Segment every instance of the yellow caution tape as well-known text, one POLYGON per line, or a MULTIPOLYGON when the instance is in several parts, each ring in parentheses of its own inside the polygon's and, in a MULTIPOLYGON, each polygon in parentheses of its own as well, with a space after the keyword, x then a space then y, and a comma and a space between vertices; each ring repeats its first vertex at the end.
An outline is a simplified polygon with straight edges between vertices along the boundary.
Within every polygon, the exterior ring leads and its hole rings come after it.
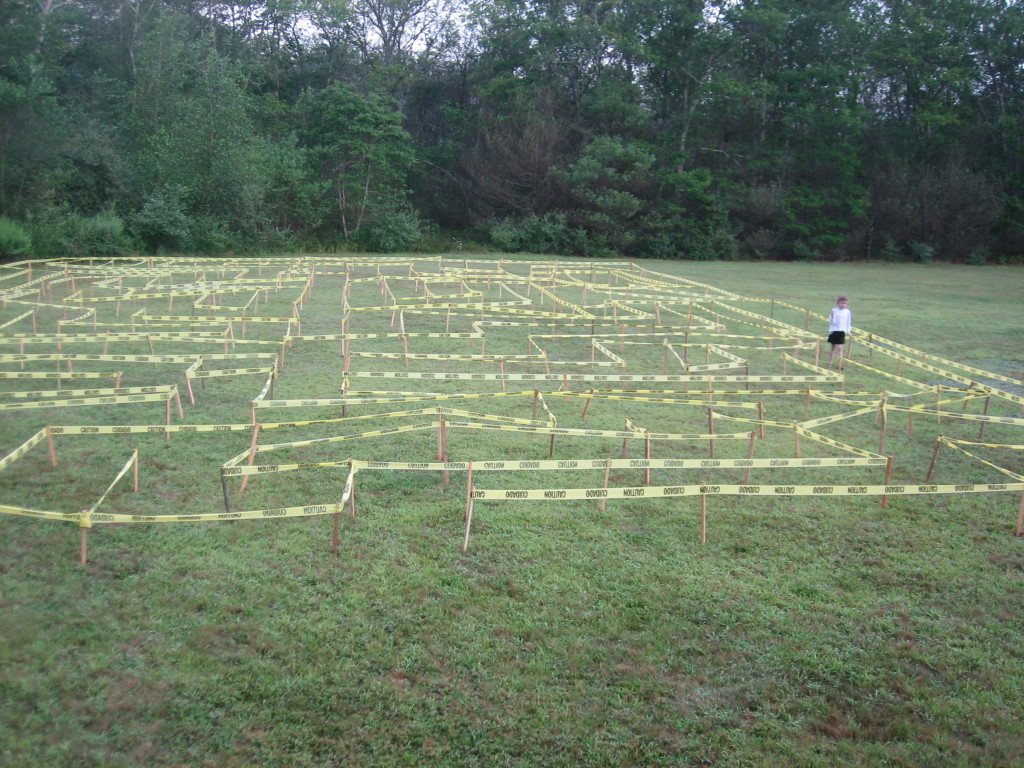
POLYGON ((886 405, 886 410, 911 413, 922 415, 937 415, 945 419, 951 419, 1013 425, 1018 426, 1024 426, 1024 418, 1006 417, 964 413, 955 411, 939 411, 931 409, 924 405, 908 407, 904 406, 886 405))
POLYGON ((548 460, 490 460, 467 462, 408 462, 348 460, 360 470, 467 471, 471 463, 474 471, 594 471, 608 469, 722 469, 741 468, 774 469, 848 467, 886 467, 887 461, 886 457, 867 458, 830 457, 826 458, 763 458, 741 459, 583 459, 548 460))
MULTIPOLYGON (((87 379, 116 378, 121 372, 0 372, 0 379, 56 379, 61 380, 70 379, 87 379)), ((11 394, 14 393, 0 393, 0 397, 11 394)), ((23 395, 25 393, 17 393, 23 395)))
POLYGON ((190 370, 186 371, 186 378, 205 378, 226 377, 265 373, 272 373, 276 371, 276 366, 264 367, 237 369, 194 370, 190 370))
POLYGON ((98 397, 78 397, 65 399, 43 400, 37 400, 25 402, 0 403, 0 410, 6 410, 40 408, 67 407, 103 404, 120 404, 129 403, 165 401, 178 395, 176 385, 171 385, 167 387, 158 387, 159 392, 152 394, 142 394, 114 395, 98 397))
POLYGON ((6 456, 0 459, 0 470, 5 468, 29 451, 46 437, 46 430, 42 429, 30 438, 24 443, 6 456))
POLYGON ((1020 474, 999 466, 994 463, 984 459, 966 450, 959 444, 945 440, 940 437, 939 441, 951 448, 972 458, 990 467, 1019 481, 1024 481, 1024 475, 1020 474))
POLYGON ((470 493, 472 500, 489 501, 624 499, 712 495, 721 496, 851 496, 965 494, 969 493, 1014 492, 1024 491, 1024 482, 1003 484, 905 485, 694 485, 553 489, 481 489, 474 487, 470 493))
MULTIPOLYGON (((661 375, 621 374, 539 374, 449 373, 404 372, 388 371, 349 371, 345 374, 352 378, 395 378, 418 379, 458 380, 550 381, 555 382, 566 380, 570 382, 629 382, 750 383, 767 383, 771 382, 812 383, 841 382, 843 377, 834 375, 784 376, 758 375, 698 375, 676 374, 661 375)), ((770 394, 781 394, 776 391, 770 394)))

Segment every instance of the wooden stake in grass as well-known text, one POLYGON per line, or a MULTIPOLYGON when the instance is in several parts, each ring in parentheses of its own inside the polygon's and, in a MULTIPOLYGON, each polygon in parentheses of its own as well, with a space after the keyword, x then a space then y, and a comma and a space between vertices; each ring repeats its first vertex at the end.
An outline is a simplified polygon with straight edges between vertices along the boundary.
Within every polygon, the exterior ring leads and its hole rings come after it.
POLYGON ((53 467, 57 467, 57 460, 55 452, 55 448, 52 436, 51 428, 48 424, 45 428, 51 464, 53 467))
POLYGON ((606 458, 606 462, 603 487, 605 491, 605 495, 602 499, 600 508, 603 513, 606 509, 607 495, 607 491, 609 483, 610 469, 611 458, 606 458))
MULTIPOLYGON (((894 461, 894 457, 888 456, 885 471, 884 486, 890 486, 894 461)), ((887 508, 888 494, 882 496, 881 504, 882 508, 887 508)))
POLYGON ((929 467, 924 483, 931 483, 932 474, 936 464, 937 458, 942 442, 942 436, 940 435, 936 440, 936 442, 929 467))
POLYGON ((1022 495, 1016 530, 1016 536, 1021 537, 1024 533, 1024 495, 1022 495))
POLYGON ((472 519, 473 505, 473 499, 472 495, 473 487, 472 483, 473 475, 473 463, 469 462, 468 466, 467 489, 467 496, 465 518, 466 525, 462 550, 463 554, 467 551, 472 519))
POLYGON ((706 522, 707 500, 707 495, 701 492, 701 514, 700 537, 701 544, 706 544, 706 528, 707 530, 706 522))
POLYGON ((651 472, 649 464, 651 458, 651 440, 649 432, 645 432, 645 458, 649 465, 645 469, 644 485, 650 485, 651 481, 650 476, 651 472))
MULTIPOLYGON (((257 441, 261 426, 258 422, 253 426, 253 431, 247 464, 249 466, 253 466, 257 451, 257 441)), ((244 492, 248 481, 249 475, 243 476, 240 492, 244 492)))
MULTIPOLYGON (((710 435, 714 435, 714 415, 712 407, 708 407, 708 426, 710 435)), ((715 458, 715 442, 713 436, 709 441, 709 446, 710 458, 715 458)))
MULTIPOLYGON (((982 416, 987 416, 990 402, 991 396, 987 396, 984 405, 983 409, 982 416)), ((985 427, 987 422, 982 421, 979 431, 978 438, 979 442, 983 438, 985 427)))
POLYGON ((229 493, 226 476, 222 474, 220 480, 221 478, 222 489, 226 514, 231 512, 230 506, 229 493))
POLYGON ((596 389, 591 389, 588 393, 592 396, 586 398, 586 402, 583 411, 581 415, 581 419, 585 419, 589 408, 593 400, 593 395, 596 389))
POLYGON ((886 401, 886 392, 883 391, 880 401, 880 443, 878 453, 880 454, 884 454, 885 443, 886 439, 887 414, 886 401))
POLYGON ((80 562, 83 567, 87 564, 87 541, 88 531, 91 526, 91 523, 88 510, 82 510, 80 513, 80 529, 81 533, 80 550, 80 562))
MULTIPOLYGON (((752 460, 754 455, 755 445, 755 441, 757 436, 757 432, 752 430, 750 434, 750 440, 748 448, 748 460, 752 460)), ((744 478, 744 484, 750 484, 751 466, 747 466, 744 478)))

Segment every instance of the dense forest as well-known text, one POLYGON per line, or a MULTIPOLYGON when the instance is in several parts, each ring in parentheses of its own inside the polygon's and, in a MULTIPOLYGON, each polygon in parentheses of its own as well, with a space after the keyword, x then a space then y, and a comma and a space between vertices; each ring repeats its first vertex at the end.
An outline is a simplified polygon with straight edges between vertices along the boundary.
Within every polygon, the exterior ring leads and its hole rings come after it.
POLYGON ((476 247, 597 257, 952 260, 974 263, 1024 261, 1024 4, 1010 0, 398 0, 4 0, 0 5, 0 257, 86 256, 136 252, 400 250, 448 251, 476 247))

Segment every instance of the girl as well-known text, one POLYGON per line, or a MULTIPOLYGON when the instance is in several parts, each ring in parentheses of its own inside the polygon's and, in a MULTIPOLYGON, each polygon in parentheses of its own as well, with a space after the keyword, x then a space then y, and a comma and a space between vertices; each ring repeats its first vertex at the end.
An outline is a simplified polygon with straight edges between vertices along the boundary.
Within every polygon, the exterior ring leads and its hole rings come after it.
POLYGON ((848 299, 846 295, 840 295, 837 299, 837 305, 831 311, 829 315, 829 332, 828 341, 831 346, 828 367, 832 369, 833 359, 838 348, 838 369, 842 370, 843 347, 846 341, 846 336, 851 332, 852 324, 852 315, 848 307, 848 299))

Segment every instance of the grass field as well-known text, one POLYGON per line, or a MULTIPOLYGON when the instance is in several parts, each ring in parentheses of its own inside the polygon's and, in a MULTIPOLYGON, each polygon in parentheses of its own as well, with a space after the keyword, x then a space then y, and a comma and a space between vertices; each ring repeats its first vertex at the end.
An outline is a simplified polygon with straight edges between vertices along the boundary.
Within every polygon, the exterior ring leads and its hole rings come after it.
MULTIPOLYGON (((366 469, 356 476, 357 515, 341 517, 338 552, 332 550, 334 517, 96 526, 89 534, 88 564, 81 565, 77 524, 0 514, 0 764, 23 766, 633 766, 1014 766, 1024 762, 1023 540, 1014 536, 1021 493, 875 497, 709 496, 704 544, 697 499, 477 503, 465 552, 466 475, 366 469)), ((845 401, 753 392, 757 385, 694 385, 671 402, 584 399, 591 383, 560 396, 551 384, 536 415, 530 383, 444 381, 444 393, 495 397, 418 402, 412 397, 442 390, 436 381, 351 377, 351 422, 315 399, 339 398, 346 375, 339 341, 311 338, 341 333, 344 266, 319 266, 310 294, 297 305, 305 272, 260 290, 254 314, 279 321, 232 326, 238 352, 274 353, 293 313, 302 318, 270 397, 293 405, 259 410, 260 421, 296 424, 262 432, 256 465, 304 463, 307 469, 230 481, 232 510, 263 510, 337 503, 349 472, 343 460, 430 462, 437 459, 439 433, 428 416, 391 417, 391 412, 447 405, 505 424, 542 422, 549 408, 561 427, 622 431, 624 418, 656 433, 707 433, 708 408, 683 401, 714 399, 719 439, 655 439, 653 457, 743 459, 754 442, 723 436, 751 431, 749 404, 762 401, 768 421, 779 425, 851 411, 909 386, 892 377, 957 384, 857 346, 869 333, 1012 379, 1024 380, 1024 343, 1020 338, 1024 270, 1007 267, 650 262, 644 268, 763 301, 742 307, 820 337, 837 293, 849 294, 856 334, 844 385, 820 385, 845 401), (328 437, 401 425, 424 429, 335 442, 328 437)), ((139 451, 139 491, 123 480, 105 495, 100 511, 141 516, 224 512, 220 467, 251 447, 249 431, 166 435, 156 432, 57 437, 55 469, 43 442, 0 471, 0 505, 75 514, 99 499, 135 449, 139 451)), ((276 271, 271 265, 219 276, 209 261, 100 276, 83 268, 75 285, 53 273, 35 317, 38 333, 126 333, 132 312, 196 316, 197 322, 152 320, 151 328, 221 332, 230 310, 276 271), (95 316, 65 322, 61 302, 76 293, 95 316), (202 277, 248 288, 193 293, 202 277), (130 287, 141 299, 99 302, 130 287)), ((184 414, 172 403, 172 424, 246 425, 265 376, 258 374, 192 379, 195 403, 186 394, 182 362, 75 361, 73 370, 107 377, 60 383, 63 388, 114 387, 178 386, 184 414)), ((951 413, 982 414, 983 397, 927 415, 860 416, 823 427, 822 435, 867 452, 894 456, 893 483, 924 483, 937 435, 975 441, 980 423, 952 418, 951 413)), ((677 332, 675 352, 697 368, 741 355, 752 373, 782 374, 784 335, 766 338, 763 323, 724 308, 726 295, 695 289, 696 303, 658 306, 664 324, 723 324, 731 336, 710 344, 677 332)), ((553 450, 546 434, 453 428, 447 436, 450 461, 620 458, 623 441, 560 434, 553 450)), ((594 321, 608 351, 629 360, 629 373, 670 371, 667 350, 646 338, 655 304, 580 262, 562 261, 644 318, 605 304, 594 321)), ((164 425, 163 401, 0 410, 0 458, 48 425, 164 425)), ((556 317, 552 327, 487 326, 486 349, 511 373, 543 373, 525 338, 533 332, 560 372, 613 373, 556 317)), ((395 333, 388 300, 421 301, 406 264, 383 283, 369 265, 353 269, 350 333, 395 333)), ((488 360, 405 359, 402 338, 349 339, 350 372, 498 372, 488 360)), ((493 307, 486 319, 524 323, 504 289, 472 276, 473 258, 430 284, 441 307, 478 291, 493 307)), ((482 472, 474 487, 521 489, 601 486, 603 472, 482 472)), ((754 470, 750 483, 878 485, 878 468, 754 470)), ((421 305, 400 319, 407 333, 473 333, 476 309, 427 310, 421 305)), ((225 351, 225 341, 156 338, 109 342, 110 351, 127 356, 225 351)), ((935 464, 935 483, 1011 483, 993 467, 950 450, 935 464)), ((652 485, 745 484, 743 469, 653 470, 652 485)), ((413 354, 481 355, 479 338, 409 336, 413 354)), ((530 310, 540 314, 559 300, 593 308, 600 299, 576 285, 551 284, 548 296, 531 287, 530 310)), ((793 431, 777 425, 756 441, 756 457, 794 457, 793 431)), ((51 379, 0 379, 1 405, 55 386, 51 379)), ((990 463, 1024 474, 1019 449, 979 448, 990 463)), ((985 443, 1020 445, 1020 426, 987 422, 985 443)), ((68 362, 5 362, 6 371, 67 372, 68 362)), ((55 342, 25 345, 0 337, 0 353, 53 353, 55 342)), ((642 469, 612 470, 611 486, 641 486, 642 469)), ((1020 418, 1020 405, 992 397, 987 415, 1020 418)), ((98 341, 65 338, 60 351, 95 355, 98 341)), ((802 456, 847 456, 840 450, 805 439, 802 456)), ((806 375, 815 353, 806 346, 785 373, 806 375)), ((209 370, 262 365, 257 359, 206 362, 209 370)), ((0 326, 27 311, 14 299, 0 311, 0 326)), ((0 266, 0 292, 27 281, 0 266)), ((525 279, 528 272, 526 259, 508 259, 503 267, 525 279)), ((26 316, 0 333, 31 332, 26 316)), ((629 457, 643 457, 644 440, 631 440, 629 457)), ((915 405, 938 397, 910 387, 915 405)))

